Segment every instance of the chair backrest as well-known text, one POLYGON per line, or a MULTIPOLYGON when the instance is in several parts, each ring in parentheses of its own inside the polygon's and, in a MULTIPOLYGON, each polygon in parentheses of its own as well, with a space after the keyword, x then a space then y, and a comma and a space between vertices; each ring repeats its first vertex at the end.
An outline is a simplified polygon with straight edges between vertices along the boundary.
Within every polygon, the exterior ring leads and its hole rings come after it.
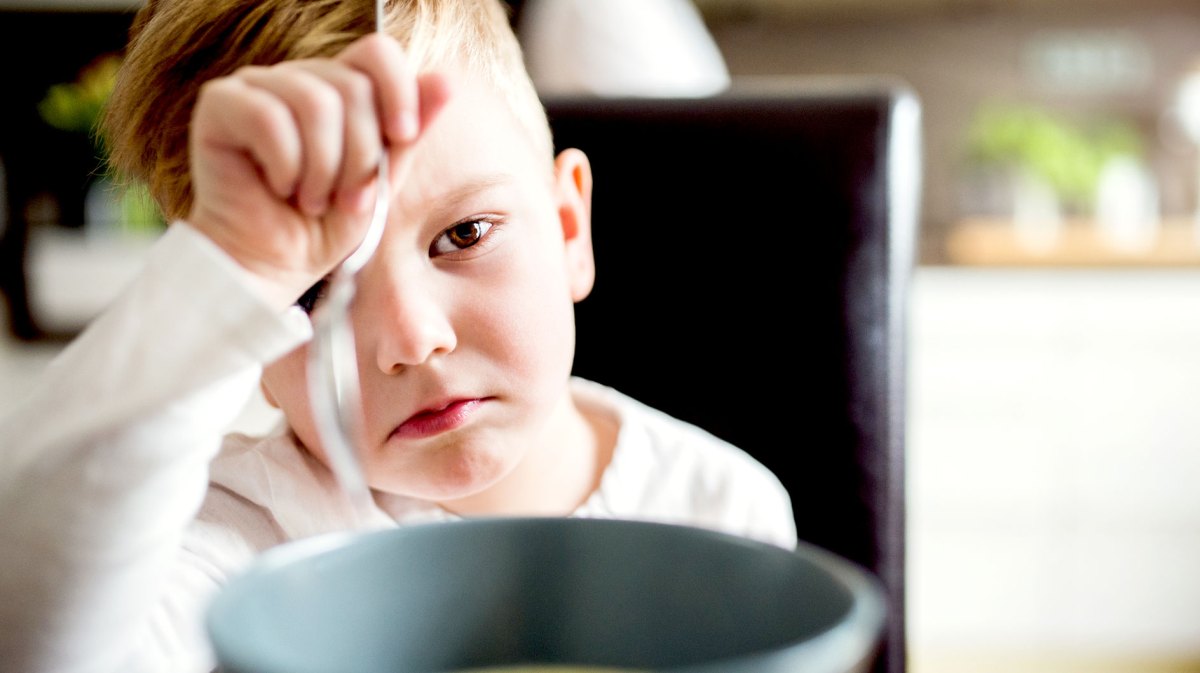
POLYGON ((920 175, 919 105, 905 85, 883 79, 790 79, 737 82, 729 93, 702 99, 547 99, 546 104, 558 148, 578 147, 589 155, 595 176, 593 222, 597 277, 593 294, 577 305, 578 340, 575 373, 611 386, 702 427, 746 450, 778 475, 792 497, 800 537, 868 567, 881 578, 889 599, 889 621, 874 671, 901 673, 905 668, 905 409, 908 284, 914 262, 920 175))

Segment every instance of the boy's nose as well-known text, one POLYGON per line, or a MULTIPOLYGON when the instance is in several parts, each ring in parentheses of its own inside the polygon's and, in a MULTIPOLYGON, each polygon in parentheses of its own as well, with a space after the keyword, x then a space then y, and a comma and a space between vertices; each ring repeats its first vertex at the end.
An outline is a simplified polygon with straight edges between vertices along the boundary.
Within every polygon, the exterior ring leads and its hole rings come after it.
POLYGON ((438 298, 412 278, 402 279, 391 278, 380 302, 376 302, 365 318, 374 324, 369 328, 376 336, 375 354, 377 366, 385 374, 399 373, 404 367, 422 364, 436 355, 452 352, 457 345, 457 338, 446 309, 438 298))

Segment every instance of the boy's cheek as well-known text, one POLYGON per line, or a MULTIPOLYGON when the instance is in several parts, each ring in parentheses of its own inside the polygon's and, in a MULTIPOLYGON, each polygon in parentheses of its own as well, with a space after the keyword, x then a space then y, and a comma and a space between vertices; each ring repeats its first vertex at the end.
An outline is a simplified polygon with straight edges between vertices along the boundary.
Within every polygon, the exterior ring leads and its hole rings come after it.
POLYGON ((308 427, 309 405, 307 395, 307 379, 306 374, 307 348, 299 347, 276 361, 264 366, 261 383, 264 395, 269 403, 282 411, 293 427, 301 426, 308 427))
POLYGON ((264 394, 286 417, 288 425, 305 448, 324 464, 328 464, 319 440, 311 413, 308 396, 307 370, 308 350, 306 346, 301 346, 278 360, 264 367, 262 379, 264 394))

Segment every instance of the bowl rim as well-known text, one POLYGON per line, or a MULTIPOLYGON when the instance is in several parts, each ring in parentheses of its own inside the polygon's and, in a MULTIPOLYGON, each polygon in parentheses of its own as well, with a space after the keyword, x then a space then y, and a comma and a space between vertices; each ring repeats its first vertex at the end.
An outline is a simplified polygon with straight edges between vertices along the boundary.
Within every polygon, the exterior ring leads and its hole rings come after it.
POLYGON ((723 531, 686 524, 646 520, 578 517, 522 516, 493 516, 443 521, 411 523, 393 528, 333 531, 279 544, 260 553, 243 571, 236 574, 217 590, 206 611, 205 626, 210 643, 221 664, 233 665, 235 670, 261 670, 265 673, 285 673, 271 669, 253 650, 238 645, 245 641, 225 618, 235 609, 238 598, 259 579, 308 560, 336 553, 364 540, 416 534, 422 530, 448 526, 542 526, 613 525, 646 529, 658 527, 687 530, 686 534, 707 537, 738 545, 770 549, 802 556, 830 574, 848 593, 851 599, 849 612, 835 624, 803 640, 768 649, 705 662, 657 670, 663 673, 723 673, 756 661, 764 662, 763 670, 786 670, 788 660, 802 661, 815 670, 844 671, 859 670, 861 663, 872 659, 880 645, 886 613, 886 596, 880 578, 863 566, 807 541, 799 540, 793 549, 723 531))

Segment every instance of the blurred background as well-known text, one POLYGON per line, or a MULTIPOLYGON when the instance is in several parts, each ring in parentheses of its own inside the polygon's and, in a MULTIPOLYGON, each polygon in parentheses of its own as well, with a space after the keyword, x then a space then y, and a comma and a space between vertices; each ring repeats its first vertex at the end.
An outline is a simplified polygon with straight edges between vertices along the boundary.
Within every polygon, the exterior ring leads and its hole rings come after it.
MULTIPOLYGON (((920 250, 911 299, 908 470, 911 670, 917 671, 1200 671, 1200 418, 1200 199, 1200 2, 1177 0, 696 0, 694 5, 732 78, 766 75, 891 75, 907 81, 922 102, 924 166, 920 250)), ((0 53, 5 61, 0 126, 0 272, 7 298, 24 292, 29 310, 6 311, 0 344, 0 412, 10 407, 68 336, 98 312, 132 275, 163 224, 138 189, 119 191, 97 166, 104 150, 88 132, 106 93, 136 3, 74 0, 0 0, 0 53), (20 217, 28 227, 5 226, 20 217)))

